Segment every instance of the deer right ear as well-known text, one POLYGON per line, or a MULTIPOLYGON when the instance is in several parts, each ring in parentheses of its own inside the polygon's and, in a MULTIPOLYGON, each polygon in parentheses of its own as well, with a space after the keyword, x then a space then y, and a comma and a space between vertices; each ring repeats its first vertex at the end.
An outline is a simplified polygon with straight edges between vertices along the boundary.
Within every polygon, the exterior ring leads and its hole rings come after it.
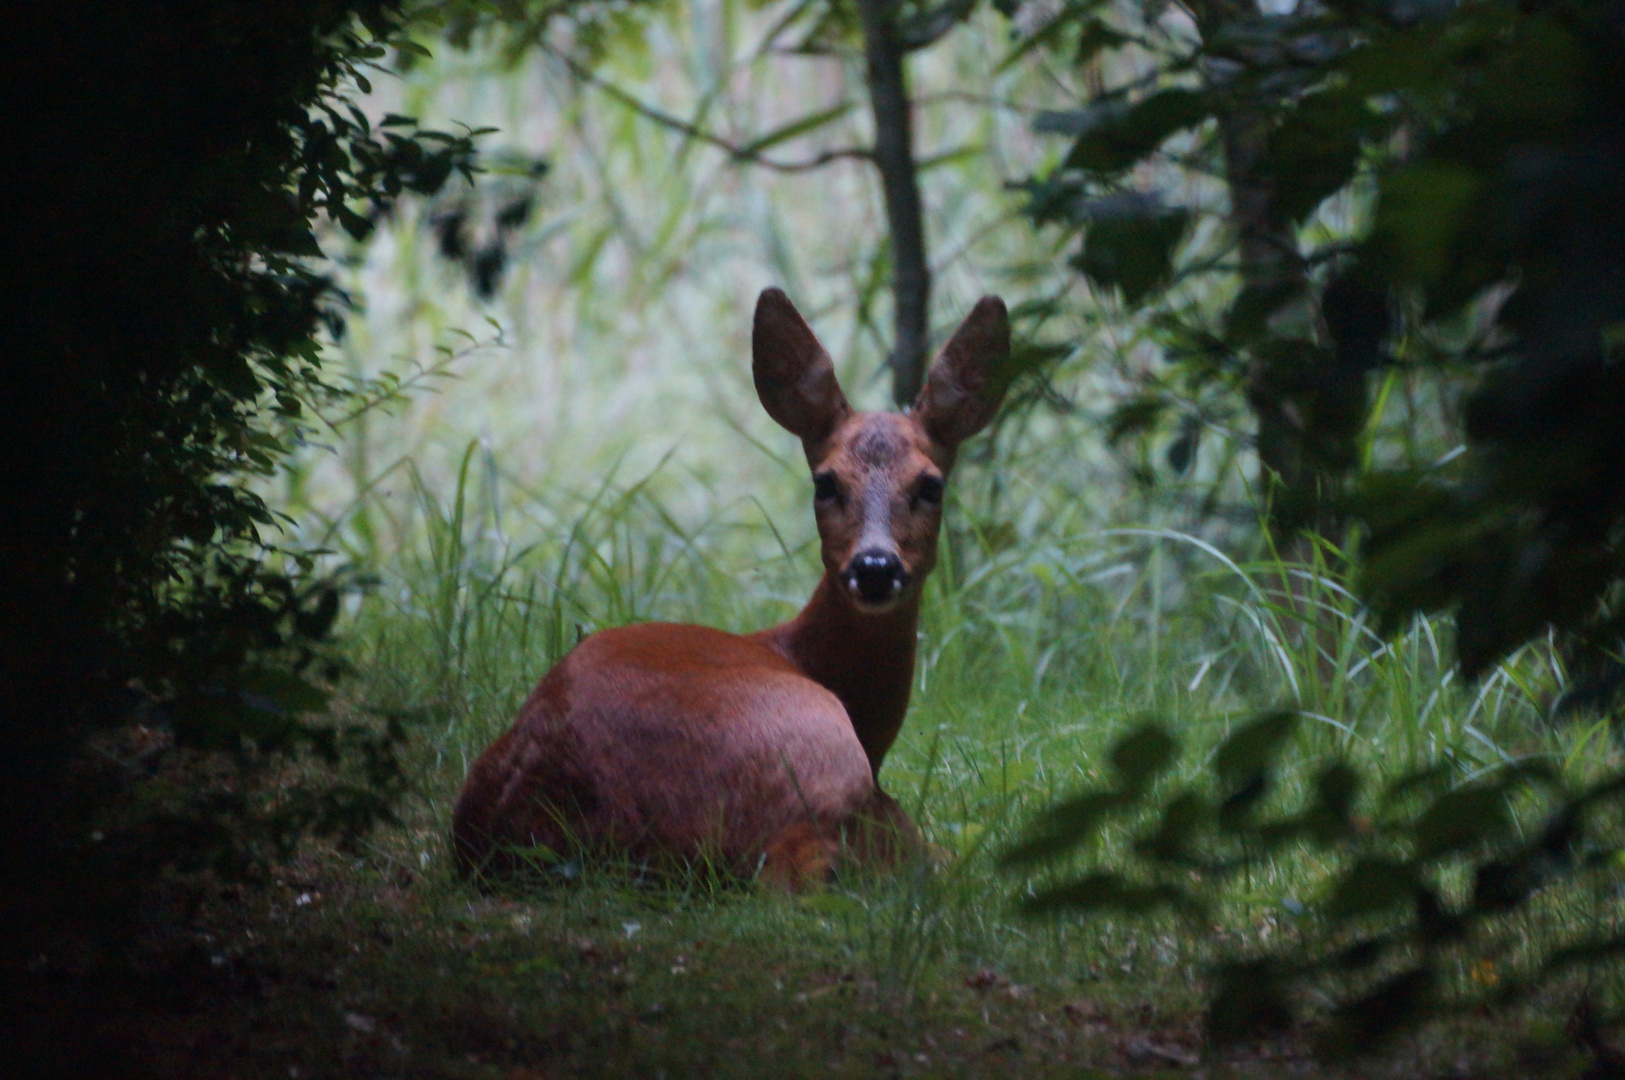
POLYGON ((1005 391, 998 372, 1009 356, 1011 344, 1010 324, 1005 304, 998 296, 983 296, 956 331, 930 369, 912 411, 933 440, 950 450, 988 425, 997 412, 1005 391))
POLYGON ((852 411, 837 381, 829 355, 784 292, 776 287, 761 292, 754 315, 752 338, 754 383, 761 403, 773 419, 812 447, 827 437, 852 411))

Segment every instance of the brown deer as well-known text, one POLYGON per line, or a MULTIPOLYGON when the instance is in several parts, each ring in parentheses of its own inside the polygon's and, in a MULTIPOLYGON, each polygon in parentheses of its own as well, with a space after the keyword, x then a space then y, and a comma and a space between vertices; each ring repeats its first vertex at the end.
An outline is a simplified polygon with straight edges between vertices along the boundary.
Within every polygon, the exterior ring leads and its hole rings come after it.
POLYGON ((883 761, 901 728, 911 691, 922 582, 934 567, 945 485, 959 444, 989 423, 1003 394, 995 373, 1009 351, 1009 322, 1001 299, 983 297, 937 358, 911 413, 855 412, 837 383, 830 357, 782 290, 768 289, 758 299, 752 337, 754 383, 766 412, 801 440, 811 470, 824 573, 805 609, 786 624, 745 636, 699 626, 653 623, 606 629, 586 637, 540 681, 512 726, 473 764, 454 809, 452 835, 459 866, 467 873, 509 872, 538 848, 560 854, 576 846, 616 849, 638 858, 714 859, 729 869, 792 890, 827 879, 845 850, 857 863, 884 867, 925 849, 918 832, 902 808, 876 782, 883 761))

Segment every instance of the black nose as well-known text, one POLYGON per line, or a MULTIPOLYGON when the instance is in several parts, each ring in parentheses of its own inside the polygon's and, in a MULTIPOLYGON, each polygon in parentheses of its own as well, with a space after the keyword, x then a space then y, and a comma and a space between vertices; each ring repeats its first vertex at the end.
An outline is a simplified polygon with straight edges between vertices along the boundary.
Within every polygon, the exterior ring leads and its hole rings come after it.
POLYGON ((856 555, 847 568, 846 581, 848 588, 859 598, 868 603, 880 603, 895 598, 908 585, 908 576, 899 557, 894 553, 878 550, 869 550, 856 555))

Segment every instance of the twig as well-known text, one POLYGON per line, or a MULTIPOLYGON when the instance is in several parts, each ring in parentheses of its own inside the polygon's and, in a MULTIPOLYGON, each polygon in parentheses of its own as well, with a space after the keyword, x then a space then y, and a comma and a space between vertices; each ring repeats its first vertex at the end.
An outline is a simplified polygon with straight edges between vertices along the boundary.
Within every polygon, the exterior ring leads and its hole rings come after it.
POLYGON ((735 161, 745 162, 783 173, 794 173, 815 170, 836 161, 850 159, 873 160, 874 152, 863 148, 842 148, 826 151, 804 161, 786 162, 768 158, 759 153, 646 103, 632 94, 601 78, 569 55, 548 48, 550 53, 564 64, 575 78, 598 89, 651 121, 724 151, 735 161))

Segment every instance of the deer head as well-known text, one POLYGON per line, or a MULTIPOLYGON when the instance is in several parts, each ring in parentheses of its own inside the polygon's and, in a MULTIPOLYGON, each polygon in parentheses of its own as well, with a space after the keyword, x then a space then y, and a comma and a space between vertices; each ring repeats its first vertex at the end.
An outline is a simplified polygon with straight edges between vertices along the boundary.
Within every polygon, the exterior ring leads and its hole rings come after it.
POLYGON ((837 382, 830 357, 782 290, 770 287, 759 298, 753 326, 753 377, 763 407, 778 423, 801 439, 813 480, 814 505, 825 567, 860 612, 880 614, 915 596, 934 565, 946 484, 959 444, 985 427, 996 413, 1004 392, 996 372, 1009 353, 1010 333, 1005 305, 997 296, 981 298, 933 363, 919 396, 908 414, 853 411, 837 382))

